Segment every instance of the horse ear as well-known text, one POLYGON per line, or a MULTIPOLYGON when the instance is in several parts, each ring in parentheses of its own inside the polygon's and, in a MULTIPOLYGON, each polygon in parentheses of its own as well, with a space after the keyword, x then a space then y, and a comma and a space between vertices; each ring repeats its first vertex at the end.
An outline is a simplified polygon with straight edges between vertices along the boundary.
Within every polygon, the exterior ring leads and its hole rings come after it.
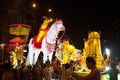
POLYGON ((60 21, 58 20, 62 21, 62 18, 56 18, 56 21, 60 21))
POLYGON ((58 19, 60 20, 56 20, 56 24, 61 24, 62 22, 63 24, 62 19, 58 19))

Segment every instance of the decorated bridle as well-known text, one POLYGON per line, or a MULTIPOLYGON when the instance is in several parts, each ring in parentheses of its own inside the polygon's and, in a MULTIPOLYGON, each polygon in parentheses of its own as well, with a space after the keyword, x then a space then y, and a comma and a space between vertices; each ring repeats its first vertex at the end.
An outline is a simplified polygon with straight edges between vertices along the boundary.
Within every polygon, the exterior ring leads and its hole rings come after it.
POLYGON ((63 23, 61 19, 56 21, 56 25, 55 26, 58 31, 58 32, 63 31, 63 34, 58 38, 56 39, 59 40, 63 37, 63 36, 65 33, 65 27, 59 28, 64 25, 63 24, 63 23))

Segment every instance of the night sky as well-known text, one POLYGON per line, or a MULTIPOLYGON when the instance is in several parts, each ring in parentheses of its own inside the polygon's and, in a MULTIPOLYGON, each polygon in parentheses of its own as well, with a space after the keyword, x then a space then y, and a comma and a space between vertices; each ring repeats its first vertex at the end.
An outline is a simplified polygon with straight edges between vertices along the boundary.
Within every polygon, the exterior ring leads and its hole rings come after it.
MULTIPOLYGON (((105 46, 111 50, 111 54, 115 57, 119 57, 120 59, 120 38, 119 34, 120 28, 120 11, 119 6, 120 8, 119 2, 111 1, 105 1, 107 2, 100 0, 80 0, 35 0, 33 1, 37 1, 37 10, 36 8, 37 15, 36 15, 38 19, 42 19, 41 15, 42 16, 44 15, 50 16, 54 18, 62 18, 64 24, 66 28, 66 30, 65 35, 68 36, 71 41, 71 42, 75 47, 79 49, 83 49, 84 45, 84 43, 83 39, 88 37, 88 32, 91 31, 100 31, 101 33, 101 41, 102 51, 104 50, 103 47, 105 47, 105 46), (53 10, 53 12, 49 14, 48 15, 48 11, 47 13, 48 8, 54 9, 53 10)), ((29 5, 30 1, 31 0, 24 0, 28 3, 25 5, 29 5)))
POLYGON ((85 2, 78 0, 79 1, 75 0, 76 1, 72 0, 46 0, 40 3, 42 4, 41 8, 43 5, 47 8, 51 8, 53 9, 53 13, 52 15, 57 18, 62 18, 63 21, 66 28, 65 36, 66 34, 70 39, 72 43, 75 47, 79 49, 83 49, 84 45, 84 43, 83 39, 88 37, 88 32, 91 31, 100 31, 101 33, 101 41, 102 51, 104 51, 104 47, 106 47, 110 49, 112 56, 117 57, 119 57, 120 55, 120 39, 119 35, 120 27, 120 12, 119 5, 118 3, 114 1, 113 3, 112 1, 106 2, 97 0, 97 2, 91 2, 88 0, 83 1, 85 2))

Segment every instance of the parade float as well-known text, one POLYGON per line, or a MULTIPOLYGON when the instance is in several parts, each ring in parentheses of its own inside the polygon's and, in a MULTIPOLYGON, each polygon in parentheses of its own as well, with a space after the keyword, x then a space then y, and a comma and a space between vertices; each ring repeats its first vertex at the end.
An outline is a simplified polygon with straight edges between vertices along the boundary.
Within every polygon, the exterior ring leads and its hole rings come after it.
POLYGON ((77 52, 78 48, 77 50, 74 45, 73 45, 68 41, 70 40, 65 38, 61 41, 58 41, 56 52, 55 56, 59 59, 57 60, 60 60, 61 64, 64 64, 72 62, 71 61, 71 60, 75 61, 80 59, 78 59, 79 55, 79 52, 77 52))
MULTIPOLYGON (((96 31, 92 31, 88 33, 88 39, 86 40, 84 40, 84 44, 83 53, 84 58, 89 57, 87 56, 91 56, 96 60, 96 64, 97 68, 101 69, 103 64, 103 60, 104 60, 102 55, 101 48, 100 34, 100 33, 96 31)), ((84 63, 84 65, 85 65, 85 64, 84 63)))
POLYGON ((29 65, 31 66, 35 65, 38 59, 40 53, 42 52, 44 56, 43 57, 43 63, 45 63, 48 59, 51 63, 52 62, 53 54, 56 47, 56 42, 58 38, 58 36, 61 31, 65 32, 65 28, 61 19, 60 20, 56 20, 49 28, 49 23, 51 22, 50 19, 48 19, 45 15, 43 18, 44 20, 38 31, 38 34, 29 40, 29 50, 26 61, 26 65, 29 66, 29 65))
POLYGON ((21 63, 23 63, 25 57, 24 56, 24 47, 28 45, 26 43, 28 39, 28 38, 31 28, 31 26, 24 24, 13 24, 9 25, 10 27, 9 26, 9 31, 10 35, 12 38, 9 42, 10 53, 11 57, 10 55, 10 60, 14 68, 16 68, 17 64, 18 66, 18 61, 21 63))
POLYGON ((97 68, 101 69, 103 66, 104 59, 103 58, 101 51, 101 46, 100 37, 100 33, 96 31, 91 31, 93 32, 89 32, 88 37, 88 39, 86 40, 84 40, 84 47, 82 52, 77 52, 78 49, 75 48, 75 46, 71 45, 69 41, 69 39, 65 39, 61 42, 59 42, 59 43, 56 50, 56 54, 57 58, 61 61, 62 64, 69 63, 70 63, 71 60, 75 61, 79 61, 79 66, 77 67, 81 66, 81 70, 75 69, 78 71, 88 71, 89 73, 89 69, 87 69, 86 62, 85 63, 86 57, 91 56, 96 60, 96 64, 97 68))

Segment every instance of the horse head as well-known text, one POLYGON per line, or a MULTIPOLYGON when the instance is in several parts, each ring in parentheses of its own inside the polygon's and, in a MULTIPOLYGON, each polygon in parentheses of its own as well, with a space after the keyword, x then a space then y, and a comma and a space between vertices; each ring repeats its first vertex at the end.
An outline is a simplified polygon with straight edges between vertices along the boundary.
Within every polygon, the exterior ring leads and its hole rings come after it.
MULTIPOLYGON (((47 42, 53 44, 56 42, 56 38, 57 40, 59 36, 58 36, 60 32, 64 32, 65 32, 65 25, 64 27, 63 22, 60 18, 59 20, 56 20, 50 27, 49 32, 48 30, 46 37, 47 35, 47 42)), ((59 40, 63 35, 64 33, 63 33, 62 36, 60 36, 59 40)))
POLYGON ((65 31, 65 27, 64 27, 62 19, 60 19, 55 22, 56 26, 56 29, 59 31, 65 31))
POLYGON ((58 31, 58 34, 57 39, 61 39, 63 36, 65 32, 65 25, 64 27, 62 19, 60 19, 55 22, 57 31, 58 31))

